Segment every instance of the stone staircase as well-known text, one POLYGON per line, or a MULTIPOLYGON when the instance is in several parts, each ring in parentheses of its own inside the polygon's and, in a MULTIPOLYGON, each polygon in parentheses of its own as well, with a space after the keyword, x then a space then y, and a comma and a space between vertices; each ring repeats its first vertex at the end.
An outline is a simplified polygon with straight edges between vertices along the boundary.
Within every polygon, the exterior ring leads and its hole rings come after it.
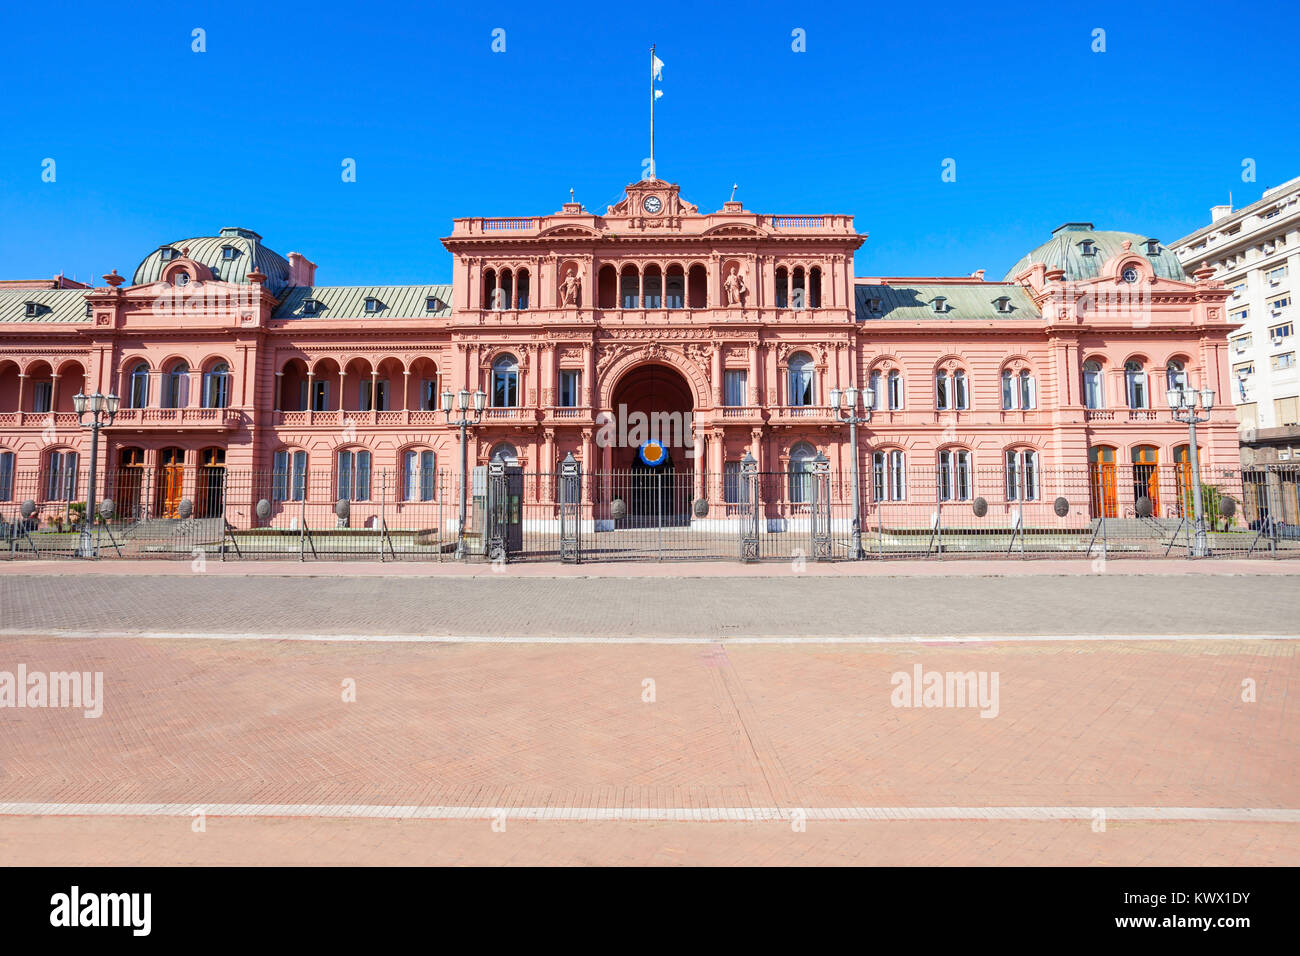
POLYGON ((223 517, 209 518, 185 518, 153 518, 138 522, 117 535, 124 549, 133 554, 164 553, 183 551, 220 544, 224 538, 225 522, 223 517))

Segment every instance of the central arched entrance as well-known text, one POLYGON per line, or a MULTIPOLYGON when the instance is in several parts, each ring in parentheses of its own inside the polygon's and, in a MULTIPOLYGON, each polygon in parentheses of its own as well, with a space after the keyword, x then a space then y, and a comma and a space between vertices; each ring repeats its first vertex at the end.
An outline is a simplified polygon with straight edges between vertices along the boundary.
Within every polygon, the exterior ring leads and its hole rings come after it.
POLYGON ((631 368, 619 380, 612 394, 611 409, 618 431, 612 454, 612 497, 624 501, 627 514, 618 523, 628 527, 689 525, 694 474, 693 398, 690 386, 678 371, 662 364, 648 363, 631 368))

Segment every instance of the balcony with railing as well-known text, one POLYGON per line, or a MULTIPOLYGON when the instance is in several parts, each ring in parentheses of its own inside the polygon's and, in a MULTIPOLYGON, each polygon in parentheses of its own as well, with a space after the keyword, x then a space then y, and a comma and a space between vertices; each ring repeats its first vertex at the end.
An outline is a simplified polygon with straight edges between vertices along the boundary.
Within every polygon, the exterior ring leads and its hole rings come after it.
POLYGON ((147 407, 143 408, 120 408, 112 426, 116 428, 191 428, 228 429, 237 427, 242 419, 242 412, 227 408, 157 408, 147 407))
POLYGON ((815 405, 805 405, 803 406, 777 406, 772 411, 770 421, 775 424, 798 424, 802 423, 817 424, 829 422, 833 420, 832 412, 829 406, 815 405))

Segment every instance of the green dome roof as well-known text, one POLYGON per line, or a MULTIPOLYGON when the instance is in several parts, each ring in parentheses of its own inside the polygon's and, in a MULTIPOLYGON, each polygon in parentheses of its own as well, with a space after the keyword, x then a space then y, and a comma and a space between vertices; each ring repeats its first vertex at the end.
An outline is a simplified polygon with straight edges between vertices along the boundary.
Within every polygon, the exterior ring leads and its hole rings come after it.
POLYGON ((1083 280, 1097 278, 1104 262, 1124 251, 1123 242, 1131 242, 1130 251, 1145 258, 1150 262, 1157 277, 1186 281, 1186 275, 1175 254, 1156 240, 1133 233, 1114 231, 1098 231, 1089 223, 1066 223, 1053 231, 1053 238, 1018 261, 1005 276, 1010 280, 1036 263, 1043 263, 1050 269, 1063 268, 1067 280, 1083 280))
POLYGON ((221 281, 246 284, 250 272, 255 270, 267 276, 265 283, 268 290, 277 295, 289 282, 289 264, 286 259, 261 243, 261 236, 251 230, 235 227, 226 227, 215 237, 198 237, 166 244, 155 250, 141 262, 135 271, 131 285, 139 285, 159 281, 166 261, 163 257, 165 250, 174 250, 170 255, 179 256, 187 248, 189 258, 210 268, 214 276, 221 281))

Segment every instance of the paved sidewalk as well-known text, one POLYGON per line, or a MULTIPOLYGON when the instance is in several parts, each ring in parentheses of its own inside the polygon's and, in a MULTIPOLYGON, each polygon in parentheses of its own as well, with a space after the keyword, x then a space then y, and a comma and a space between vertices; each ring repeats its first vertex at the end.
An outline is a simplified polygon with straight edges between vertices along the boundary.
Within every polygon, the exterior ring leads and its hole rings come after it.
POLYGON ((68 559, 0 560, 0 576, 85 576, 90 575, 131 576, 182 575, 317 577, 394 577, 661 578, 707 577, 711 578, 836 577, 934 577, 1148 575, 1300 575, 1300 557, 1274 560, 1261 557, 1252 559, 1217 558, 1208 560, 1125 558, 1099 562, 1089 560, 968 558, 918 560, 902 559, 801 563, 797 572, 791 562, 685 561, 629 561, 567 565, 556 562, 524 562, 495 567, 486 562, 341 560, 300 561, 292 560, 219 560, 206 558, 199 564, 188 558, 84 561, 68 559))
POLYGON ((1121 575, 998 577, 891 577, 843 578, 794 575, 754 578, 578 578, 499 575, 442 578, 351 576, 314 577, 181 575, 10 575, 0 576, 0 633, 178 633, 576 637, 811 637, 1009 635, 1162 635, 1291 634, 1300 631, 1300 585, 1290 577, 1215 575, 1132 576, 1121 575))

